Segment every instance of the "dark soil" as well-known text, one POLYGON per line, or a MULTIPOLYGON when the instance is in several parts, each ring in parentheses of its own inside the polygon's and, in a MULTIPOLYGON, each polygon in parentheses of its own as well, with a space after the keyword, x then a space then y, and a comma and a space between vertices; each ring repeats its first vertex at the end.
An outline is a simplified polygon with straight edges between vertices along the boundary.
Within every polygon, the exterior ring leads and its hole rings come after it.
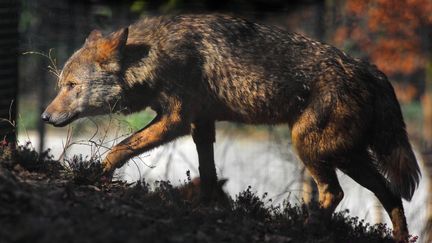
POLYGON ((309 212, 304 205, 295 206, 288 204, 278 207, 267 206, 265 195, 261 197, 256 196, 250 189, 240 193, 235 199, 230 199, 230 206, 216 203, 205 206, 183 193, 192 184, 189 178, 181 188, 175 188, 168 182, 157 182, 153 186, 141 181, 132 185, 119 181, 101 183, 100 165, 95 161, 87 161, 79 157, 72 158, 68 166, 63 166, 51 158, 48 152, 39 155, 27 146, 22 146, 12 151, 8 145, 0 145, 0 243, 15 242, 105 242, 262 242, 392 242, 389 229, 382 225, 369 225, 355 218, 349 217, 348 212, 337 213, 329 223, 324 221, 311 224, 305 224, 309 212))

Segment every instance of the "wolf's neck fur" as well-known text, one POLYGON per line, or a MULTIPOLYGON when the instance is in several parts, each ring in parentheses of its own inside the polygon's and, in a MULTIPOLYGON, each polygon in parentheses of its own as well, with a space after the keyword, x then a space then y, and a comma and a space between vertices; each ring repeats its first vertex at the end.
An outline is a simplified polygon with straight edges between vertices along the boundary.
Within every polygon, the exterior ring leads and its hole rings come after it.
POLYGON ((131 88, 138 84, 142 84, 145 82, 149 82, 149 77, 153 77, 152 71, 149 64, 147 60, 149 47, 145 44, 137 45, 127 45, 124 52, 124 55, 121 61, 121 65, 123 70, 123 77, 126 84, 129 88, 131 88))
POLYGON ((124 80, 128 87, 133 87, 138 84, 141 85, 145 82, 149 87, 153 86, 152 81, 155 77, 155 72, 154 67, 157 67, 157 58, 155 53, 151 52, 151 46, 157 45, 165 30, 162 25, 163 18, 160 17, 156 18, 146 18, 139 21, 129 27, 129 34, 126 46, 122 60, 122 64, 124 76, 124 80))

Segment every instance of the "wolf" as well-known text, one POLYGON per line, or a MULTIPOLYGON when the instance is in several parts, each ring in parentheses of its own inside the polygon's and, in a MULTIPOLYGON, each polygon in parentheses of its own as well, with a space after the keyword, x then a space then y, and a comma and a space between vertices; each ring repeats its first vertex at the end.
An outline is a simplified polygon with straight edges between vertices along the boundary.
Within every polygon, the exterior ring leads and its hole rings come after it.
POLYGON ((300 35, 269 26, 226 15, 182 15, 145 18, 105 36, 98 30, 92 31, 81 48, 74 53, 65 64, 59 78, 59 93, 41 116, 43 120, 56 126, 64 126, 81 117, 117 112, 131 113, 150 107, 158 114, 149 124, 112 148, 103 163, 107 176, 131 158, 184 135, 191 134, 198 153, 199 169, 204 200, 210 199, 218 186, 213 151, 216 121, 229 121, 253 124, 287 124, 290 128, 292 144, 301 160, 318 186, 320 211, 329 218, 344 195, 338 180, 335 169, 340 170, 376 195, 391 218, 394 236, 397 241, 406 241, 409 236, 401 198, 410 200, 420 180, 420 170, 408 139, 400 107, 392 87, 386 76, 373 65, 365 61, 351 57, 336 48, 300 35))

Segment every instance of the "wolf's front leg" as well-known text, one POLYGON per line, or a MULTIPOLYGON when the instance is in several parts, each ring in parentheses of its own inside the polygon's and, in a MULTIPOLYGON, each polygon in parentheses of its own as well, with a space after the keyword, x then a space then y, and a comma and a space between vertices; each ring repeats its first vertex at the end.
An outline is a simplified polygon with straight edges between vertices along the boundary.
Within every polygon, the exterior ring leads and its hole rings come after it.
POLYGON ((213 144, 215 141, 215 121, 197 121, 192 124, 192 136, 198 153, 199 163, 199 170, 201 182, 200 184, 201 186, 202 198, 206 203, 212 199, 216 199, 217 185, 217 177, 215 164, 214 159, 214 155, 213 144))
POLYGON ((190 122, 185 121, 178 112, 173 112, 169 114, 158 116, 147 126, 141 130, 135 133, 118 144, 119 145, 114 146, 105 159, 103 163, 104 169, 104 173, 107 175, 111 175, 114 170, 120 167, 131 158, 168 142, 178 137, 188 134, 190 131, 190 122))

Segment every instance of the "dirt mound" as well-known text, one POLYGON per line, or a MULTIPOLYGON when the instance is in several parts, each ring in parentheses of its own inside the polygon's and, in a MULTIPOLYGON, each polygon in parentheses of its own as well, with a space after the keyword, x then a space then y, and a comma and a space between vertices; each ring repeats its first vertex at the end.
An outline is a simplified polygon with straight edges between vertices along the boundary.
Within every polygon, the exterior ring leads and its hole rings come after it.
POLYGON ((22 146, 12 151, 9 146, 1 146, 0 154, 0 242, 105 242, 290 242, 392 242, 389 229, 382 225, 369 226, 356 218, 349 217, 347 212, 337 213, 330 222, 311 225, 305 223, 308 213, 304 205, 293 206, 288 203, 278 207, 267 206, 265 195, 259 198, 249 189, 241 193, 234 199, 230 199, 230 206, 216 204, 204 206, 183 196, 182 190, 192 184, 189 178, 181 189, 173 187, 169 182, 160 182, 150 185, 142 181, 131 185, 120 181, 100 183, 100 166, 97 161, 86 161, 79 157, 73 158, 68 166, 63 166, 46 153, 38 154, 28 146, 22 146))

